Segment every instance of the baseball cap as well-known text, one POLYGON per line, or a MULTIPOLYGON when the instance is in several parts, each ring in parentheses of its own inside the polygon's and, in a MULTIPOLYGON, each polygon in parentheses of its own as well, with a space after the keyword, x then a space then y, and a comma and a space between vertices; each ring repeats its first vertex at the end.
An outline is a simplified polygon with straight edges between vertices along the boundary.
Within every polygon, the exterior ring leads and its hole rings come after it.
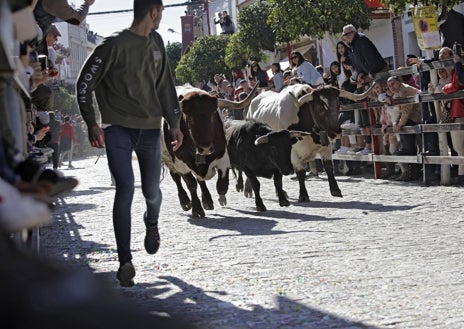
POLYGON ((57 27, 52 24, 46 31, 48 33, 52 33, 57 36, 60 37, 61 37, 61 34, 57 28, 57 27))

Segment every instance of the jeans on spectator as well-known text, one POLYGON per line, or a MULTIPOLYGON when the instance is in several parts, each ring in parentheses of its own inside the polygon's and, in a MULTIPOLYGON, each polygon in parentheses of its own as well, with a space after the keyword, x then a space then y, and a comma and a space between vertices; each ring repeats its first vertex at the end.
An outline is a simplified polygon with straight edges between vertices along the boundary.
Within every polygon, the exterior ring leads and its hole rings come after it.
MULTIPOLYGON (((131 236, 131 208, 134 192, 134 174, 132 166, 132 154, 134 150, 139 163, 142 192, 146 202, 147 210, 146 215, 147 223, 151 225, 157 224, 159 215, 162 198, 160 187, 161 158, 160 147, 160 129, 132 129, 116 125, 112 125, 104 129, 105 135, 105 144, 109 168, 111 173, 114 178, 116 189, 113 208, 113 223, 115 234, 119 260, 121 264, 131 260, 132 258, 130 246, 131 236)), ((140 218, 142 221, 142 214, 140 218)))
MULTIPOLYGON (((364 110, 360 110, 360 122, 359 126, 362 128, 366 128, 370 127, 370 122, 369 113, 370 109, 366 109, 364 110)), ((370 144, 372 144, 372 139, 371 135, 365 135, 364 138, 365 143, 370 144)))
MULTIPOLYGON (((430 133, 424 133, 424 151, 428 151, 429 155, 440 155, 439 148, 438 135, 435 131, 430 133)), ((422 115, 424 124, 437 124, 437 119, 435 113, 435 108, 433 103, 422 103, 422 115)))

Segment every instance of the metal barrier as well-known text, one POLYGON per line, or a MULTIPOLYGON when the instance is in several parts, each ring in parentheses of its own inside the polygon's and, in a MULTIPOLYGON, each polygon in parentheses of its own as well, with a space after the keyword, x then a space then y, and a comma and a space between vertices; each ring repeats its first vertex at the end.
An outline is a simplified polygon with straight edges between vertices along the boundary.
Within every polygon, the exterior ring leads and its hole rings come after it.
MULTIPOLYGON (((382 162, 408 163, 423 164, 423 183, 426 184, 430 183, 431 178, 425 165, 437 164, 441 165, 440 185, 450 185, 450 165, 464 165, 464 156, 452 156, 448 153, 447 140, 446 134, 450 131, 457 130, 464 130, 464 124, 460 123, 447 123, 445 124, 418 124, 414 126, 407 126, 403 127, 397 132, 393 132, 393 128, 387 128, 385 134, 420 134, 423 142, 425 133, 438 133, 440 148, 440 155, 429 155, 422 149, 420 153, 416 155, 407 156, 403 155, 384 155, 378 154, 379 148, 377 144, 373 149, 374 153, 366 155, 340 154, 333 153, 333 160, 358 161, 365 161, 374 163, 374 178, 380 178, 381 166, 382 162)), ((435 102, 435 109, 437 110, 439 101, 464 98, 464 89, 451 94, 443 94, 441 93, 433 94, 422 92, 413 97, 399 98, 395 98, 392 105, 398 105, 416 103, 435 102)), ((426 71, 434 71, 439 68, 454 66, 454 62, 452 59, 422 64, 420 69, 415 65, 410 67, 391 71, 383 73, 382 77, 387 78, 394 75, 398 76, 415 73, 420 73, 426 71)), ((346 105, 341 105, 340 111, 359 110, 365 110, 383 107, 385 104, 374 100, 374 102, 363 102, 346 105)), ((364 128, 366 129, 348 130, 343 129, 342 136, 356 135, 360 135, 364 136, 369 135, 373 137, 384 135, 380 128, 364 128)), ((378 138, 373 138, 373 143, 377 140, 378 144, 378 138)), ((436 117, 439 119, 439 112, 436 117)))

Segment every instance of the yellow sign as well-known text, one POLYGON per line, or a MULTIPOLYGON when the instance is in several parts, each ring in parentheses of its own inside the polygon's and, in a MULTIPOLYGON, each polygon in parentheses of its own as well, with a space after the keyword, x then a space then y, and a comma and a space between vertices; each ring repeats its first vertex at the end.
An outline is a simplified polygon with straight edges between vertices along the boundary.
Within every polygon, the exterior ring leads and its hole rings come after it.
POLYGON ((438 27, 437 12, 435 8, 431 6, 427 6, 419 7, 417 6, 411 9, 413 23, 417 38, 419 46, 421 50, 432 50, 441 48, 441 44, 440 35, 438 27))

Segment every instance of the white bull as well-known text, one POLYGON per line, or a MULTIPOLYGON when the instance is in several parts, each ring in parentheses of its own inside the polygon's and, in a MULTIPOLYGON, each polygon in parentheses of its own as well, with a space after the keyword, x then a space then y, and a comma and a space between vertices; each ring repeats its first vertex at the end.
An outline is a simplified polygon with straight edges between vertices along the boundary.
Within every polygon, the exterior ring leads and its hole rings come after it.
POLYGON ((287 86, 280 92, 267 91, 257 96, 251 103, 246 118, 250 120, 254 120, 268 124, 272 129, 278 131, 283 129, 305 131, 313 134, 303 137, 292 147, 291 160, 299 182, 299 202, 306 202, 310 201, 305 185, 305 169, 308 163, 314 160, 319 153, 328 177, 329 185, 332 196, 343 197, 333 173, 332 154, 332 146, 328 139, 337 137, 341 132, 338 120, 339 108, 339 96, 357 101, 366 97, 369 91, 362 94, 355 94, 329 86, 315 89, 303 84, 287 86))

